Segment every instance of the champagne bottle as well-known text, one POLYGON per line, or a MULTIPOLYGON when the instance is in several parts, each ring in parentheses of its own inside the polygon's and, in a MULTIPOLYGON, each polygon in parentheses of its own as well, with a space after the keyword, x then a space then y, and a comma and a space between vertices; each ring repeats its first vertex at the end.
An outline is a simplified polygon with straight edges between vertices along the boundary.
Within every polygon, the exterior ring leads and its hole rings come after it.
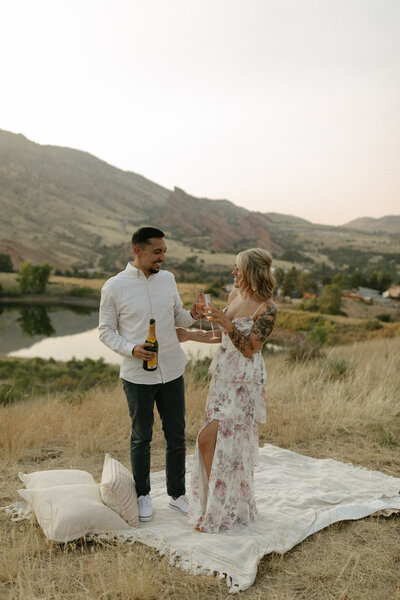
POLYGON ((158 363, 158 344, 155 332, 155 319, 150 319, 149 324, 149 329, 147 337, 145 341, 146 344, 152 344, 153 348, 147 347, 148 350, 156 352, 156 356, 151 360, 143 360, 143 369, 147 371, 153 371, 157 369, 158 363))

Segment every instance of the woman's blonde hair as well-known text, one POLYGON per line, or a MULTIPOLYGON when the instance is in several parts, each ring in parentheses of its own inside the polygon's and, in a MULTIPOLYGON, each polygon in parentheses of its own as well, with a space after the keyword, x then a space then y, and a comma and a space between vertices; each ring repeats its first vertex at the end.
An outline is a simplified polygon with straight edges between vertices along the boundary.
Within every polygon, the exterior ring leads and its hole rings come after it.
POLYGON ((272 257, 268 251, 260 248, 252 248, 247 250, 243 251, 238 254, 236 263, 239 270, 242 274, 242 278, 239 284, 240 293, 245 296, 252 295, 258 300, 263 301, 271 299, 276 283, 271 271, 272 257))

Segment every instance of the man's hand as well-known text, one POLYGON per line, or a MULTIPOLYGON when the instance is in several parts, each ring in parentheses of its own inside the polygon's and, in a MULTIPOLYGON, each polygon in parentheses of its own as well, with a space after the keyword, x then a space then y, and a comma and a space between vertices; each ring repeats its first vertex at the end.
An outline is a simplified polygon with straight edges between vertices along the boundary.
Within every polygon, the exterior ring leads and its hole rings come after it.
POLYGON ((197 308, 198 305, 197 304, 193 304, 190 310, 190 313, 192 317, 196 320, 205 317, 205 312, 203 311, 198 311, 197 308))
POLYGON ((153 348, 152 344, 147 343, 143 343, 145 344, 136 345, 132 351, 132 355, 137 358, 148 361, 153 359, 156 355, 156 353, 149 350, 146 348, 153 348))

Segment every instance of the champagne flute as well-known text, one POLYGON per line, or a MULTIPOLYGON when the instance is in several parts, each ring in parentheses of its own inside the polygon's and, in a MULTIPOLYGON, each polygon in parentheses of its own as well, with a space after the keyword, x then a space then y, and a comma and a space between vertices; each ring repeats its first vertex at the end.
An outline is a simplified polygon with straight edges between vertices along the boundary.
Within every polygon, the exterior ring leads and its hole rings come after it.
MULTIPOLYGON (((196 301, 196 309, 198 313, 199 313, 203 312, 205 303, 205 297, 204 290, 200 288, 195 290, 196 298, 195 303, 196 301)), ((206 333, 206 332, 202 330, 202 326, 201 315, 200 317, 200 332, 202 333, 206 333)))
POLYGON ((210 322, 212 330, 212 335, 210 339, 217 339, 217 337, 214 330, 213 323, 211 320, 212 316, 211 312, 212 304, 211 295, 209 294, 205 294, 204 296, 205 300, 205 304, 206 318, 210 322))

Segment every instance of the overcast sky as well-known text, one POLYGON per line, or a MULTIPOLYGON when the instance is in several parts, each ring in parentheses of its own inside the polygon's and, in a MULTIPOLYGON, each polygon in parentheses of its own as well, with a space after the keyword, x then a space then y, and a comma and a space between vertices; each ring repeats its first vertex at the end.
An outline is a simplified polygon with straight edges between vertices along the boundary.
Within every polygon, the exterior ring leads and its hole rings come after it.
POLYGON ((248 209, 297 215, 318 223, 342 224, 361 216, 381 216, 400 213, 400 0, 0 0, 0 61, 1 65, 0 128, 24 135, 36 142, 83 149, 122 169, 134 171, 170 189, 180 187, 191 195, 215 199, 226 198, 248 209))

